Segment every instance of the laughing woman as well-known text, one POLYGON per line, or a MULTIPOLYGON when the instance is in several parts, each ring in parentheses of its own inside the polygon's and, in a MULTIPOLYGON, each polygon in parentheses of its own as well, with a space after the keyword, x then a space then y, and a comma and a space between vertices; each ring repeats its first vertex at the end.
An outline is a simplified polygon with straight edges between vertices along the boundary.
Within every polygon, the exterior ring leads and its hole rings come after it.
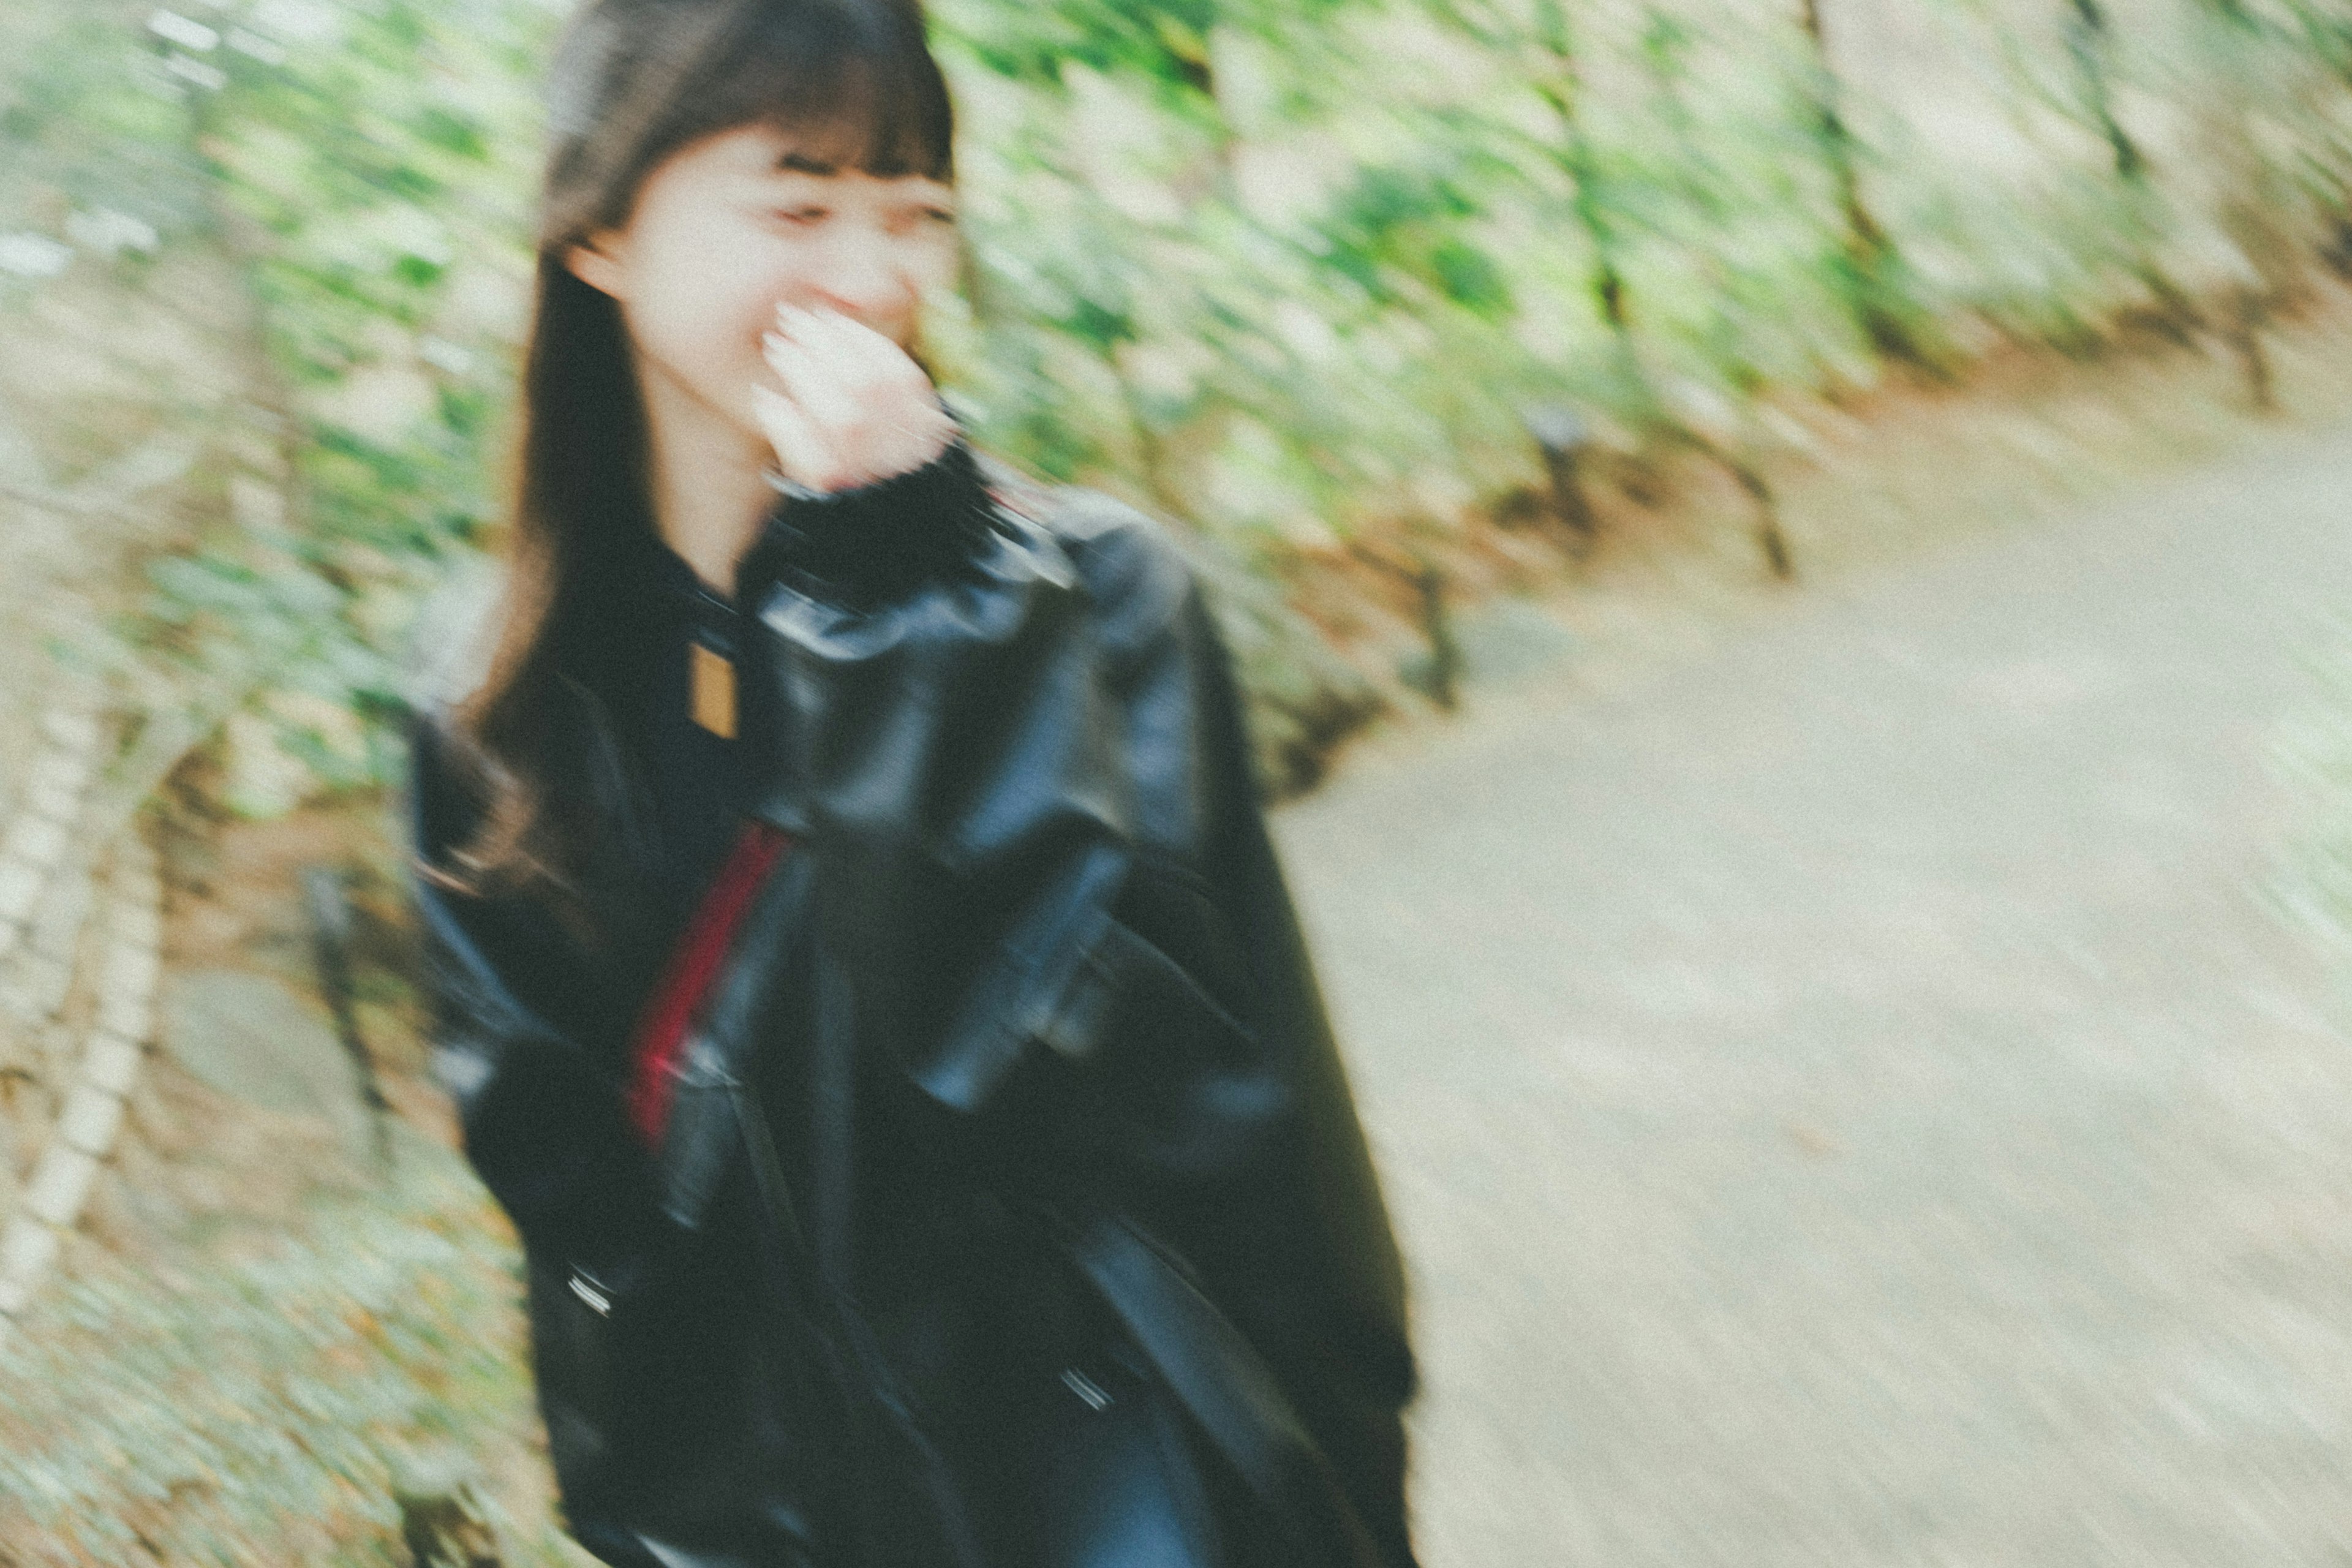
POLYGON ((1097 494, 1039 489, 972 454, 919 364, 920 302, 958 269, 949 100, 910 0, 594 0, 571 26, 556 62, 519 506, 488 667, 419 717, 413 795, 418 892, 435 959, 442 1060, 473 1163, 523 1237, 538 1389, 571 1530, 605 1562, 656 1568, 1409 1568, 1400 1411, 1412 1390, 1399 1258, 1259 807, 1231 674, 1200 592, 1156 525, 1097 494))

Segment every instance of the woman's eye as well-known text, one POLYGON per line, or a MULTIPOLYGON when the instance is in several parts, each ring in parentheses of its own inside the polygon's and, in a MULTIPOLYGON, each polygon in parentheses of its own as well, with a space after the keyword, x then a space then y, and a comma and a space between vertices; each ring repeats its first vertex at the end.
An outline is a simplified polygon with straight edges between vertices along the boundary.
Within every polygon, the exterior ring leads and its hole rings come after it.
POLYGON ((951 227, 958 222, 953 209, 936 206, 900 209, 885 218, 885 226, 889 232, 905 235, 920 230, 944 226, 951 227))
POLYGON ((821 206, 803 206, 775 209, 773 215, 779 221, 794 226, 810 226, 820 222, 829 216, 829 210, 821 206))

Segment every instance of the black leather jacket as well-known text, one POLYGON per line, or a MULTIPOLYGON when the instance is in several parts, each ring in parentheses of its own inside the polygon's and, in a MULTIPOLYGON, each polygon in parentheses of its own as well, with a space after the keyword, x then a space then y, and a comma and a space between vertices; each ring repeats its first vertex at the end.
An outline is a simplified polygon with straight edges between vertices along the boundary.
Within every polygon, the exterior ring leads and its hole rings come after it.
MULTIPOLYGON (((741 679, 746 737, 760 747, 757 811, 797 843, 746 920, 690 1048, 667 1134, 648 1152, 620 1112, 628 1031, 660 955, 631 948, 624 918, 591 944, 537 900, 459 893, 429 873, 416 886, 439 995, 441 1069, 459 1104, 468 1154, 524 1240, 538 1387, 570 1524, 584 1545, 618 1564, 1009 1568, 1024 1552, 995 1529, 982 1477, 1019 1462, 1035 1384, 1117 1342, 1071 1266, 1071 1237, 1115 1215, 1198 1290, 1279 1388, 1255 1418, 1309 1436, 1360 1545, 1346 1561, 1407 1568, 1401 1409, 1413 1390, 1400 1263, 1301 938, 1258 810, 1236 691, 1214 625, 1181 555, 1156 524, 1098 494, 1038 490, 992 467, 986 488, 962 448, 877 501, 785 509, 747 565, 738 601, 758 614, 741 679)), ((575 683, 562 726, 607 836, 590 878, 606 908, 624 911, 648 875, 642 777, 601 702, 575 683)), ((414 825, 421 865, 436 868, 477 826, 449 730, 428 711, 415 736, 414 825)), ((1162 1376, 1149 1358, 1113 1352, 1090 1381, 1162 1376)))

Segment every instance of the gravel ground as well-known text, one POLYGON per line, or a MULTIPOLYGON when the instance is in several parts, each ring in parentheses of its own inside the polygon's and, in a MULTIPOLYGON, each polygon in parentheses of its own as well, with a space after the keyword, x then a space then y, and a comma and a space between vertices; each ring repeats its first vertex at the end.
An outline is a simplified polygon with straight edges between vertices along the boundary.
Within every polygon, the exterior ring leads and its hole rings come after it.
POLYGON ((2271 764, 2281 727, 2311 711, 2352 599, 2352 433, 2275 437, 2263 452, 2054 527, 1996 531, 1798 595, 1639 677, 1595 684, 1570 668, 1479 702, 1453 732, 1398 737, 1279 822, 1416 1274, 1429 1393, 1418 1416, 1420 1512, 1430 1565, 2347 1563, 2352 1553, 2352 1066, 2335 977, 2270 911, 2263 889, 2301 809, 2271 764))

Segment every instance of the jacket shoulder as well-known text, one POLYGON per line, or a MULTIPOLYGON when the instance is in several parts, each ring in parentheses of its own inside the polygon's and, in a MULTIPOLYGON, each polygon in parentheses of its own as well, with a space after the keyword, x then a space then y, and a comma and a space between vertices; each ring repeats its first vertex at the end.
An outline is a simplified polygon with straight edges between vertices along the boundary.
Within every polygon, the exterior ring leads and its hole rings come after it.
POLYGON ((1139 508, 1102 492, 1082 487, 1046 485, 996 459, 982 458, 982 474, 999 504, 1042 529, 1072 562, 1098 625, 1114 644, 1139 645, 1177 630, 1200 590, 1192 565, 1172 529, 1139 508))

